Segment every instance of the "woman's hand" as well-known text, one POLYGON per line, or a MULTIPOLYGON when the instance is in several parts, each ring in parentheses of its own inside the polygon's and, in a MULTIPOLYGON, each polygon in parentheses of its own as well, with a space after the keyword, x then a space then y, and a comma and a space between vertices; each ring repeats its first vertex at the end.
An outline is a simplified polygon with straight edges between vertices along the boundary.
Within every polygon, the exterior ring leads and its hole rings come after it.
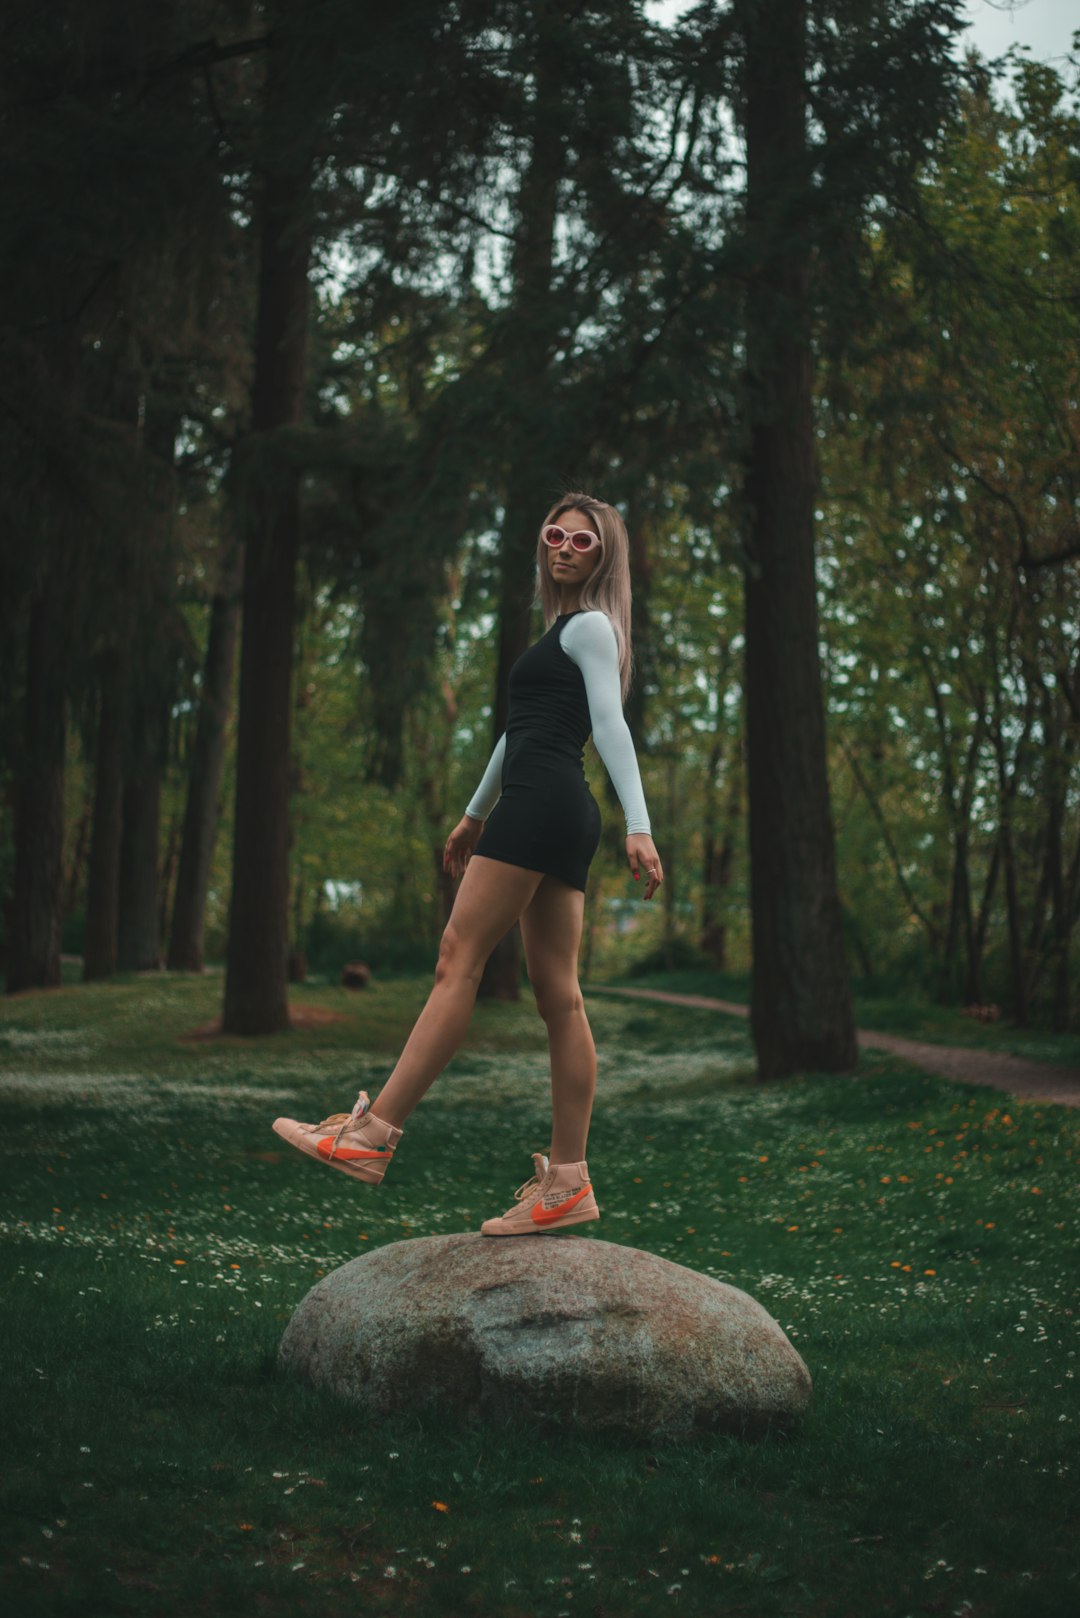
POLYGON ((483 829, 484 822, 465 815, 451 833, 445 845, 443 863, 444 871, 448 871, 455 879, 461 877, 483 829))
POLYGON ((645 871, 647 882, 642 896, 645 901, 650 899, 663 880, 663 872, 660 858, 651 837, 646 834, 632 834, 626 838, 626 851, 631 870, 635 880, 639 880, 639 867, 645 871))

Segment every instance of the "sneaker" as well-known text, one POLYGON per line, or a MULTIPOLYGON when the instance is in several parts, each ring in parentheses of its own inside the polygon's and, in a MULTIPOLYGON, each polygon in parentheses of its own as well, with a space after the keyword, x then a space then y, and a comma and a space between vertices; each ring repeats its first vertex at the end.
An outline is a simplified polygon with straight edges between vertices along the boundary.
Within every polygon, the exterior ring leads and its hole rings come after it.
POLYGON ((371 1113, 368 1093, 362 1089, 351 1112, 332 1115, 318 1124, 306 1124, 283 1116, 275 1120, 272 1127, 277 1135, 307 1155, 364 1182, 380 1184, 403 1131, 371 1113))
POLYGON ((534 1175, 515 1192, 515 1205, 505 1215, 483 1221, 479 1233, 490 1236, 536 1235, 599 1219, 599 1214, 585 1162, 551 1166, 547 1157, 540 1153, 533 1153, 534 1175))

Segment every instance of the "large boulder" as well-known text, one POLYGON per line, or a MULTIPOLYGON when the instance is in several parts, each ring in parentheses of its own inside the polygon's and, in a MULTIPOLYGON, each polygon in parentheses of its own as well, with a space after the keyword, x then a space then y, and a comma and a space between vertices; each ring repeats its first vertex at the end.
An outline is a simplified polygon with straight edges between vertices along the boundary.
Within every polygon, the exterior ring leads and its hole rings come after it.
POLYGON ((319 1281, 301 1301, 284 1334, 278 1357, 282 1368, 379 1412, 432 1407, 463 1421, 527 1419, 654 1438, 723 1431, 749 1436, 791 1425, 811 1401, 811 1378, 806 1366, 777 1322, 748 1293, 642 1250, 569 1234, 489 1238, 470 1232, 398 1241, 353 1260, 319 1281))

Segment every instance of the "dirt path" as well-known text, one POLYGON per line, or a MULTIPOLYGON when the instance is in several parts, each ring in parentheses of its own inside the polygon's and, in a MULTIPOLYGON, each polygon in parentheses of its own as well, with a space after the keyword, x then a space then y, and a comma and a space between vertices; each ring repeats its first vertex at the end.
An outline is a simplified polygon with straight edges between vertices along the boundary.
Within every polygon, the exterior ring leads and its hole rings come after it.
MULTIPOLYGON (((860 1047, 885 1049, 926 1070, 960 1082, 1004 1090, 1019 1098, 1080 1107, 1080 1070, 1035 1062, 1003 1053, 922 1043, 890 1034, 858 1030, 860 1047)), ((591 986, 585 992, 611 994, 721 1011, 747 1019, 749 1007, 715 998, 653 990, 591 986)))

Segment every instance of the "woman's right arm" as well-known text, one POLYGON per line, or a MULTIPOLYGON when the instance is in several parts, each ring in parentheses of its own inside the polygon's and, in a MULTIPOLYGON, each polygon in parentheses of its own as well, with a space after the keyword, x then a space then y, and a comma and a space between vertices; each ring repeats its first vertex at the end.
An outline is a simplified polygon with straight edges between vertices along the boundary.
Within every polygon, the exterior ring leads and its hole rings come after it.
POLYGON ((501 777, 506 745, 506 734, 504 730, 496 745, 482 779, 465 812, 470 818, 485 821, 501 795, 502 785, 501 777))
POLYGON ((481 837, 482 825, 501 795, 501 776, 506 743, 505 730, 496 745, 483 777, 458 826, 451 832, 444 850, 443 867, 456 879, 462 877, 471 854, 481 837))

